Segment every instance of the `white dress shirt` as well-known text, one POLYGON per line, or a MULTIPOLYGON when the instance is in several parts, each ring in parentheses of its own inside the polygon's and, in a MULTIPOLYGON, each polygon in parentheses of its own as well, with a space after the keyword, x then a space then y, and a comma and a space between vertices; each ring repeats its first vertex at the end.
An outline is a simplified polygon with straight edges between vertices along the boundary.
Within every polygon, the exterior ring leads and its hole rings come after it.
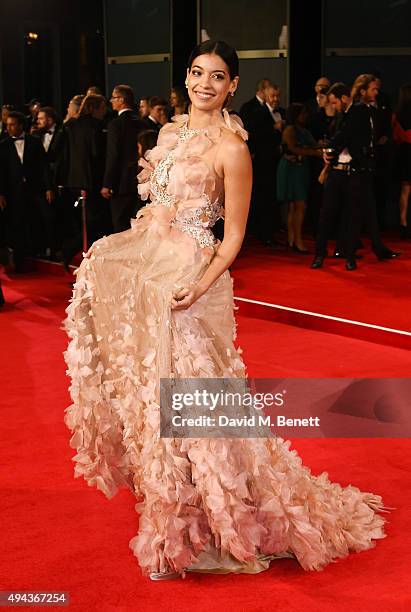
POLYGON ((16 151, 18 155, 21 162, 22 163, 23 163, 24 151, 25 142, 24 135, 25 137, 24 131, 19 138, 14 140, 15 148, 16 146, 16 151))
MULTIPOLYGON (((345 164, 347 164, 351 162, 352 158, 348 151, 347 147, 343 149, 339 155, 338 159, 338 163, 345 164)), ((352 104, 352 102, 346 109, 344 112, 347 113, 350 108, 351 108, 352 104)))
POLYGON ((267 102, 266 104, 267 108, 269 109, 270 113, 273 118, 275 123, 282 121, 282 117, 280 113, 277 111, 276 111, 274 107, 271 107, 267 102))
POLYGON ((53 137, 55 129, 56 129, 56 124, 53 124, 45 134, 44 133, 43 140, 43 146, 46 152, 47 152, 50 146, 51 141, 53 137))

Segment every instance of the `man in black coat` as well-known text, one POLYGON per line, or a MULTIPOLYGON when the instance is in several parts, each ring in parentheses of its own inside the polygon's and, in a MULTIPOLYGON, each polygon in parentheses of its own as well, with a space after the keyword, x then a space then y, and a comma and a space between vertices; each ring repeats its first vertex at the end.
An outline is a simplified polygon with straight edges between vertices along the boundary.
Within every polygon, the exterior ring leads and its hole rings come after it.
POLYGON ((114 232, 120 232, 130 228, 130 219, 136 215, 139 202, 137 192, 137 175, 138 171, 137 162, 137 142, 138 134, 145 128, 142 122, 133 111, 134 103, 134 94, 132 88, 126 85, 116 85, 113 90, 111 101, 113 109, 118 112, 118 116, 109 123, 107 137, 107 149, 104 178, 101 193, 104 198, 109 199, 114 232))
POLYGON ((57 250, 61 247, 62 219, 61 202, 58 194, 56 176, 56 168, 58 160, 58 136, 60 127, 57 113, 53 107, 46 106, 39 109, 37 117, 37 129, 33 132, 33 136, 40 139, 46 154, 47 166, 49 174, 49 181, 54 194, 53 205, 48 207, 45 211, 46 221, 46 225, 48 229, 48 234, 51 238, 49 246, 52 249, 50 254, 53 259, 57 250))
POLYGON ((346 259, 346 269, 350 271, 357 269, 355 252, 360 239, 361 223, 365 220, 371 240, 373 250, 379 260, 391 259, 400 255, 383 244, 378 227, 373 187, 375 167, 375 154, 376 134, 374 109, 370 104, 378 92, 375 79, 370 75, 360 75, 352 90, 358 94, 351 97, 349 89, 342 83, 335 84, 329 91, 329 99, 338 111, 344 113, 336 135, 329 143, 330 153, 327 157, 330 167, 329 175, 324 186, 324 200, 320 218, 316 241, 316 255, 311 267, 315 269, 321 268, 326 254, 327 240, 331 225, 340 210, 342 214, 343 236, 340 240, 346 259))
POLYGON ((11 111, 7 119, 7 129, 9 137, 0 144, 0 206, 5 216, 8 243, 14 249, 14 261, 17 271, 21 271, 25 257, 36 253, 44 247, 43 238, 43 221, 42 208, 51 205, 53 196, 50 186, 45 151, 40 141, 24 132, 25 118, 23 114, 11 111))
POLYGON ((148 116, 142 119, 142 122, 145 130, 156 130, 158 133, 164 124, 164 116, 167 122, 167 101, 160 97, 156 96, 150 97, 148 102, 149 112, 148 116))
MULTIPOLYGON (((256 110, 264 108, 266 101, 266 88, 271 85, 271 81, 267 78, 262 78, 256 85, 256 92, 254 97, 243 104, 240 110, 240 116, 243 122, 245 129, 250 132, 251 128, 252 119, 256 110)), ((250 150, 252 151, 252 142, 250 142, 251 134, 249 134, 249 142, 250 150)))
MULTIPOLYGON (((106 102, 103 96, 96 94, 91 94, 84 99, 78 117, 65 123, 62 135, 64 142, 64 151, 61 157, 66 161, 63 166, 67 176, 61 176, 60 182, 72 195, 73 201, 78 199, 84 191, 86 195, 86 214, 88 246, 97 239, 112 232, 111 216, 108 203, 101 195, 106 154, 106 135, 103 120, 106 113, 106 102)), ((66 236, 63 242, 63 263, 66 269, 74 256, 83 247, 82 226, 78 224, 77 231, 74 226, 70 236, 66 236)), ((75 210, 81 212, 78 205, 75 210)))
POLYGON ((279 88, 267 79, 263 79, 257 83, 255 97, 243 105, 240 111, 241 118, 249 134, 248 143, 253 162, 253 186, 249 224, 250 231, 265 244, 271 247, 274 243, 273 234, 279 222, 278 208, 276 200, 276 170, 280 155, 280 151, 282 124, 282 115, 278 105, 279 99, 279 88))

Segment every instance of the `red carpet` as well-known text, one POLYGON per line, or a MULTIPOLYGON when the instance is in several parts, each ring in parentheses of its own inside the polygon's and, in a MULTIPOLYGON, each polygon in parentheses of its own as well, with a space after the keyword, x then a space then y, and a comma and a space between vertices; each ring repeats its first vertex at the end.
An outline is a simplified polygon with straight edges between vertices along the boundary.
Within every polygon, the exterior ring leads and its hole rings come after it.
MULTIPOLYGON (((23 276, 4 283, 5 296, 9 303, 0 314, 2 405, 2 441, 1 495, 2 543, 0 590, 65 590, 71 593, 70 611, 139 611, 195 612, 297 611, 360 610, 405 611, 411 608, 411 588, 409 578, 411 445, 409 440, 296 440, 294 446, 315 474, 326 470, 332 480, 381 494, 386 505, 397 508, 388 515, 387 538, 378 542, 375 549, 348 557, 328 566, 323 572, 305 572, 292 560, 276 560, 267 572, 257 575, 188 575, 186 580, 158 583, 142 578, 136 561, 128 547, 128 541, 137 531, 137 521, 132 494, 125 491, 110 501, 80 480, 73 480, 72 451, 68 446, 69 434, 63 423, 63 412, 69 401, 62 353, 67 342, 60 327, 70 290, 67 280, 62 277, 37 274, 23 276)), ((409 376, 411 353, 404 350, 238 316, 239 338, 251 376, 409 376)))
MULTIPOLYGON (((310 266, 313 257, 287 252, 281 247, 270 249, 250 240, 243 249, 242 256, 237 259, 233 269, 236 296, 242 297, 349 319, 411 332, 410 314, 411 294, 411 285, 409 281, 411 274, 411 241, 386 241, 392 249, 402 252, 401 256, 392 261, 379 262, 369 248, 361 251, 365 258, 358 262, 359 269, 354 272, 346 272, 344 260, 329 258, 325 260, 323 269, 313 271, 310 266)), ((313 245, 307 241, 307 245, 313 252, 313 245)), ((332 244, 328 250, 332 253, 332 244)))

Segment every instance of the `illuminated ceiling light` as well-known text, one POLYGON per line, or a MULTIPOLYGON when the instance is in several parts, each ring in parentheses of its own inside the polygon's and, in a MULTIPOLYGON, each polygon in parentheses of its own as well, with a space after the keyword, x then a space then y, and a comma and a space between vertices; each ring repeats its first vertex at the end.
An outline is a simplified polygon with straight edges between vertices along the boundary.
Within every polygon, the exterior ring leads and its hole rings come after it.
POLYGON ((30 40, 37 40, 39 36, 38 33, 34 32, 30 32, 27 34, 27 38, 30 40))

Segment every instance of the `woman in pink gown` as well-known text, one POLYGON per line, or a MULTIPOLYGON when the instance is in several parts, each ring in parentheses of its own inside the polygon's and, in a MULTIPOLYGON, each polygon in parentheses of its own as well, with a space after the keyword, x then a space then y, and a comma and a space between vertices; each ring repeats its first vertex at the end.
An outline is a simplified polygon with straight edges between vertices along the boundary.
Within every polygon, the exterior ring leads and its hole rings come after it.
POLYGON ((224 377, 246 377, 246 368, 234 344, 236 329, 234 316, 232 283, 228 269, 240 249, 244 235, 251 191, 251 163, 241 122, 222 108, 238 86, 238 57, 226 43, 207 41, 194 50, 188 65, 187 85, 191 103, 190 115, 180 115, 161 129, 157 146, 147 154, 139 177, 141 197, 151 201, 139 211, 131 229, 96 241, 80 265, 65 325, 71 340, 65 355, 71 382, 72 405, 66 410, 66 424, 73 433, 71 444, 77 451, 75 473, 111 498, 121 486, 128 486, 138 499, 139 533, 129 542, 144 574, 156 579, 184 576, 186 571, 255 573, 268 568, 272 558, 294 557, 304 570, 319 570, 334 559, 375 546, 374 539, 384 538, 381 497, 350 485, 346 487, 330 482, 326 472, 314 477, 287 441, 277 438, 231 439, 161 438, 159 424, 159 378, 224 377), (217 241, 209 228, 223 215, 225 219, 224 240, 217 241))

